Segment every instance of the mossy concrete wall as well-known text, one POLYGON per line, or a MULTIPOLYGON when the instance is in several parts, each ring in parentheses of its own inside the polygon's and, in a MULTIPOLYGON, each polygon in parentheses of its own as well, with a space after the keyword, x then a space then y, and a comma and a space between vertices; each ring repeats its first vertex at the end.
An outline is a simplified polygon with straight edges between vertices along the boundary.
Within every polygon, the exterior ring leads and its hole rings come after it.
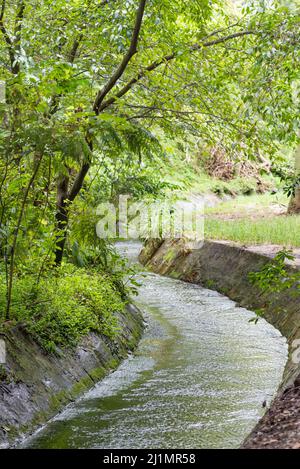
POLYGON ((139 310, 132 305, 128 305, 125 311, 119 314, 119 320, 120 332, 114 341, 93 332, 83 339, 78 347, 72 351, 61 350, 58 355, 50 355, 45 353, 32 339, 20 325, 11 329, 5 334, 0 336, 6 345, 6 364, 0 366, 0 447, 6 447, 31 432, 61 410, 66 405, 91 387, 116 367, 138 343, 143 330, 143 319, 139 310))

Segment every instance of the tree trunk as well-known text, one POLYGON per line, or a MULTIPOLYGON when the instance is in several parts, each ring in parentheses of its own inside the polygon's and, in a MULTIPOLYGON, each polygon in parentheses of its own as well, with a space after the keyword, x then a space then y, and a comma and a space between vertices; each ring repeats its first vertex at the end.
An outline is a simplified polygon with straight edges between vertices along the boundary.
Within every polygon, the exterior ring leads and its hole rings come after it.
POLYGON ((57 238, 55 254, 55 264, 58 266, 62 263, 63 253, 67 235, 68 213, 68 187, 69 179, 67 176, 63 176, 58 180, 57 187, 57 209, 56 213, 57 231, 58 231, 57 238))
MULTIPOLYGON (((288 208, 288 213, 291 214, 299 214, 300 212, 300 187, 296 187, 295 194, 291 197, 288 208)), ((299 144, 295 153, 295 175, 300 174, 300 146, 299 144)))
MULTIPOLYGON (((84 162, 73 183, 69 191, 68 189, 69 183, 69 176, 63 176, 58 180, 57 187, 57 209, 56 213, 57 231, 58 230, 55 254, 55 263, 58 267, 62 262, 63 254, 67 236, 67 229, 70 206, 82 188, 85 179, 90 167, 90 162, 84 162)), ((93 146, 91 141, 87 141, 92 152, 93 146)))

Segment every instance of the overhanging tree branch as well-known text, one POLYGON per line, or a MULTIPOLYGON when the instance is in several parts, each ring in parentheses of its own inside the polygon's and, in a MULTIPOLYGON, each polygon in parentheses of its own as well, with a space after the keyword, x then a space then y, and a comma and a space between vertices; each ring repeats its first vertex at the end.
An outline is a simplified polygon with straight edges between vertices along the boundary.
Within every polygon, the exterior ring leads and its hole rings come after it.
MULTIPOLYGON (((99 92, 95 100, 93 108, 96 114, 98 114, 98 109, 105 97, 123 74, 128 64, 133 56, 137 51, 137 47, 140 31, 142 24, 146 3, 147 0, 141 0, 136 14, 136 18, 129 49, 119 66, 107 83, 99 92)), ((80 191, 90 167, 90 161, 84 161, 68 193, 67 198, 69 202, 73 202, 77 195, 80 191)), ((92 141, 88 138, 86 140, 92 152, 93 146, 92 141)), ((76 50, 78 46, 74 43, 76 50)), ((61 254, 58 258, 61 259, 61 254)))
POLYGON ((139 34, 141 29, 146 3, 147 0, 140 0, 139 6, 137 11, 136 16, 135 24, 129 48, 121 63, 108 81, 98 93, 95 100, 93 108, 97 115, 104 99, 114 86, 121 77, 126 69, 132 57, 136 54, 137 50, 137 46, 139 38, 139 34))
MULTIPOLYGON (((153 62, 142 70, 137 76, 133 78, 122 88, 113 96, 105 101, 100 105, 98 109, 98 114, 112 104, 119 98, 123 97, 130 89, 150 72, 155 70, 160 66, 169 62, 175 59, 178 54, 174 52, 165 56, 161 59, 153 62)), ((258 33, 248 30, 250 31, 243 31, 231 34, 227 36, 213 40, 205 42, 192 45, 189 50, 190 53, 209 47, 219 44, 224 43, 235 38, 242 37, 248 35, 253 35, 258 33)))
POLYGON ((72 47, 68 55, 68 61, 72 64, 73 64, 77 55, 79 46, 81 41, 83 37, 83 34, 80 34, 78 38, 74 40, 72 47))
POLYGON ((229 40, 240 37, 248 35, 253 35, 257 34, 257 32, 250 30, 245 30, 247 31, 242 31, 230 34, 230 35, 213 40, 193 45, 191 48, 191 51, 195 50, 199 50, 204 47, 210 47, 210 46, 226 42, 229 40))
POLYGON ((80 170, 77 175, 75 179, 68 195, 68 199, 70 202, 74 202, 73 201, 81 189, 82 186, 85 178, 88 172, 90 167, 90 163, 88 162, 84 162, 86 163, 83 163, 80 170))

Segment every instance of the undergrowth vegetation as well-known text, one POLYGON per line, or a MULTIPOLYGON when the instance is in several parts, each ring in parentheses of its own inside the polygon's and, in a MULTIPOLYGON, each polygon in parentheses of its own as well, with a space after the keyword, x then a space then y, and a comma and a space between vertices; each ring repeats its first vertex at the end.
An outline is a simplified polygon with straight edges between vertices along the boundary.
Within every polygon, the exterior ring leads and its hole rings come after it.
MULTIPOLYGON (((299 270, 292 271, 288 269, 286 262, 295 260, 295 257, 292 251, 285 248, 282 248, 271 261, 266 264, 257 272, 250 272, 248 276, 250 282, 255 286, 263 293, 271 293, 274 302, 274 298, 279 299, 281 293, 285 291, 290 291, 290 295, 294 297, 299 297, 300 291, 300 286, 299 282, 300 278, 300 274, 299 270)), ((272 302, 268 300, 263 307, 255 311, 256 315, 254 318, 250 319, 250 322, 257 323, 260 317, 264 316, 265 312, 272 302)))
POLYGON ((159 168, 161 177, 166 183, 166 189, 168 189, 167 184, 173 184, 180 193, 185 192, 203 194, 210 192, 220 197, 229 196, 250 195, 267 191, 278 186, 278 180, 271 175, 267 174, 257 177, 252 175, 246 176, 235 175, 231 178, 224 180, 208 174, 203 164, 201 164, 195 156, 186 161, 184 153, 173 147, 171 157, 166 160, 163 165, 159 168))
MULTIPOLYGON (((37 283, 33 275, 22 276, 15 281, 14 288, 14 293, 11 311, 11 323, 20 323, 31 336, 48 352, 56 352, 57 348, 70 347, 76 346, 81 338, 91 331, 96 331, 110 338, 114 337, 118 331, 117 313, 123 310, 125 302, 113 281, 109 276, 94 270, 88 271, 82 268, 77 268, 71 265, 64 265, 63 274, 58 275, 50 274, 37 283)), ((0 289, 0 307, 1 315, 4 315, 5 307, 5 293, 4 289, 5 279, 1 276, 0 289)))

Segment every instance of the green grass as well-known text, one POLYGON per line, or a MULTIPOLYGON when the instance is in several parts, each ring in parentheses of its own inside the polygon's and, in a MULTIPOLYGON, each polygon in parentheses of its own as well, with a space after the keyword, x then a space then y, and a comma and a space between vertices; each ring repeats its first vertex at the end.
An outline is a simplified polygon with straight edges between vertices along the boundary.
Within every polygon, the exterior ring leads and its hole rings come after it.
POLYGON ((245 219, 225 220, 209 218, 205 218, 205 235, 206 239, 230 240, 236 242, 244 244, 276 244, 288 247, 300 247, 300 216, 275 216, 271 218, 255 219, 245 219))
MULTIPOLYGON (((86 335, 91 331, 95 331, 112 339, 118 332, 118 322, 116 313, 124 309, 124 303, 111 278, 95 270, 79 268, 67 264, 62 267, 59 275, 54 272, 50 273, 37 284, 34 276, 29 274, 15 279, 13 291, 13 299, 11 309, 11 324, 21 323, 29 334, 48 352, 56 352, 57 348, 72 347, 76 346, 82 337, 86 335)), ((5 305, 5 276, 0 273, 0 325, 4 321, 5 305)))
POLYGON ((280 191, 274 195, 269 193, 261 194, 254 194, 250 196, 239 196, 233 199, 222 202, 214 207, 206 209, 205 226, 205 238, 210 239, 228 240, 244 244, 274 244, 293 247, 300 247, 300 216, 289 216, 284 214, 288 204, 288 197, 280 191), (274 206, 279 206, 282 210, 283 214, 278 215, 274 213, 274 206))

